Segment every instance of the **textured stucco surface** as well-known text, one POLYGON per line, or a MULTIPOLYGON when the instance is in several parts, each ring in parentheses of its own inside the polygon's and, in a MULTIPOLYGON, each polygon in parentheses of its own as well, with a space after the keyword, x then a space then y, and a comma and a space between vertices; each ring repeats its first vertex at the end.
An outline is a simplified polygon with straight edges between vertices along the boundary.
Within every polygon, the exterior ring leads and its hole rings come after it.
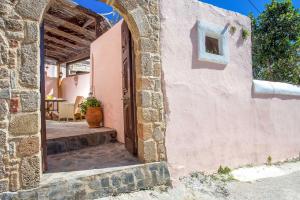
POLYGON ((93 66, 93 72, 92 76, 93 84, 93 92, 96 97, 102 102, 104 119, 104 126, 107 127, 113 128, 117 130, 117 141, 124 143, 124 125, 123 108, 123 104, 122 97, 123 99, 122 84, 122 55, 121 32, 121 28, 123 21, 121 21, 100 37, 91 44, 91 54, 93 66))
POLYGON ((61 97, 69 102, 70 102, 74 103, 77 96, 79 96, 88 97, 90 89, 90 74, 85 74, 81 75, 78 75, 77 77, 77 81, 75 81, 75 76, 67 77, 62 80, 61 87, 61 97))
POLYGON ((165 86, 164 85, 167 115, 166 142, 168 161, 174 175, 181 175, 196 170, 215 170, 221 165, 236 167, 240 165, 262 163, 266 161, 269 155, 276 161, 292 157, 299 156, 300 146, 300 139, 299 135, 300 129, 300 100, 287 97, 256 96, 252 94, 251 38, 244 41, 241 36, 241 28, 250 29, 250 21, 247 17, 220 9, 194 0, 177 1, 167 0, 161 0, 161 18, 162 22, 161 39, 162 60, 165 86), (224 27, 229 23, 237 28, 233 35, 229 35, 230 62, 226 67, 197 61, 197 37, 196 24, 197 20, 204 20, 224 27))

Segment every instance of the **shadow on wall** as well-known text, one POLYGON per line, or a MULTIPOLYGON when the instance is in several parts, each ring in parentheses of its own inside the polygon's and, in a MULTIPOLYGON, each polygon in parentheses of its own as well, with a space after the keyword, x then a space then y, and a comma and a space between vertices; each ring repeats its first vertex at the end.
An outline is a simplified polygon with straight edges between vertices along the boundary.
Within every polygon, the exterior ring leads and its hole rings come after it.
MULTIPOLYGON (((191 68, 194 69, 203 69, 220 70, 224 70, 226 66, 226 65, 219 64, 217 63, 212 63, 198 60, 198 38, 197 21, 190 32, 190 37, 192 45, 192 64, 191 68)), ((228 26, 227 24, 226 28, 228 26)))

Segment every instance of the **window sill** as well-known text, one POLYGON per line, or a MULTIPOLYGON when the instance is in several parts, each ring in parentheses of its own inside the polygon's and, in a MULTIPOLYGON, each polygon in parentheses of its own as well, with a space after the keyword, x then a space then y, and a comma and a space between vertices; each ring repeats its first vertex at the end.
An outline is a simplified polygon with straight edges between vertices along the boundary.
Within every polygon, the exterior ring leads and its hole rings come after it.
POLYGON ((253 80, 253 90, 255 94, 264 95, 271 95, 290 96, 295 96, 300 97, 300 86, 290 84, 279 82, 274 82, 257 80, 253 80))

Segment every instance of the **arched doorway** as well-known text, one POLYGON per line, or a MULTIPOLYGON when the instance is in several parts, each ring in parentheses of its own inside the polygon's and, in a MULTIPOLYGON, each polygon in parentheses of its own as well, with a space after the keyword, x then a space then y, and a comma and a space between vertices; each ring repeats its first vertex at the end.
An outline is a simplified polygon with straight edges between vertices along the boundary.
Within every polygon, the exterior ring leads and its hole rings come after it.
MULTIPOLYGON (((40 75, 39 70, 40 65, 39 46, 40 40, 38 28, 42 20, 43 14, 49 2, 48 0, 35 1, 29 0, 23 0, 21 1, 8 1, 3 4, 7 12, 3 14, 15 24, 13 32, 19 32, 19 34, 9 34, 5 35, 0 32, 0 38, 4 41, 3 54, 12 59, 9 63, 7 59, 2 59, 5 68, 11 76, 12 83, 9 89, 1 93, 1 97, 7 104, 10 103, 10 110, 6 113, 5 117, 10 115, 8 125, 3 127, 7 133, 5 141, 6 149, 4 154, 8 157, 4 165, 9 168, 12 164, 19 167, 13 168, 5 175, 4 179, 8 186, 4 190, 16 191, 20 189, 27 189, 36 187, 39 185, 41 173, 41 155, 40 128, 41 126, 39 102, 40 97, 39 92, 39 79, 40 75), (21 57, 19 59, 16 52, 20 51, 21 57), (19 61, 21 67, 16 66, 19 61), (16 152, 12 153, 12 149, 16 149, 16 152)), ((165 125, 163 99, 163 94, 161 88, 161 65, 159 41, 160 24, 158 0, 146 1, 137 2, 133 0, 109 0, 104 2, 114 7, 124 18, 127 23, 133 38, 135 47, 136 85, 136 102, 138 149, 138 158, 145 163, 166 160, 166 154, 164 142, 165 125)))

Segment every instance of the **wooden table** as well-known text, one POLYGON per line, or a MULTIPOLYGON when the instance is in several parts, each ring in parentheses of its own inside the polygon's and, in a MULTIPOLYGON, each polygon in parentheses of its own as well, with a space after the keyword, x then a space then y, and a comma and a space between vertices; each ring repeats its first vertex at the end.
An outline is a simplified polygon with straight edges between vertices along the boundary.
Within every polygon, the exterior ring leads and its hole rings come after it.
POLYGON ((55 111, 59 113, 59 104, 60 102, 64 102, 67 100, 63 99, 45 99, 46 112, 51 116, 51 119, 53 119, 52 112, 56 112, 55 111))

